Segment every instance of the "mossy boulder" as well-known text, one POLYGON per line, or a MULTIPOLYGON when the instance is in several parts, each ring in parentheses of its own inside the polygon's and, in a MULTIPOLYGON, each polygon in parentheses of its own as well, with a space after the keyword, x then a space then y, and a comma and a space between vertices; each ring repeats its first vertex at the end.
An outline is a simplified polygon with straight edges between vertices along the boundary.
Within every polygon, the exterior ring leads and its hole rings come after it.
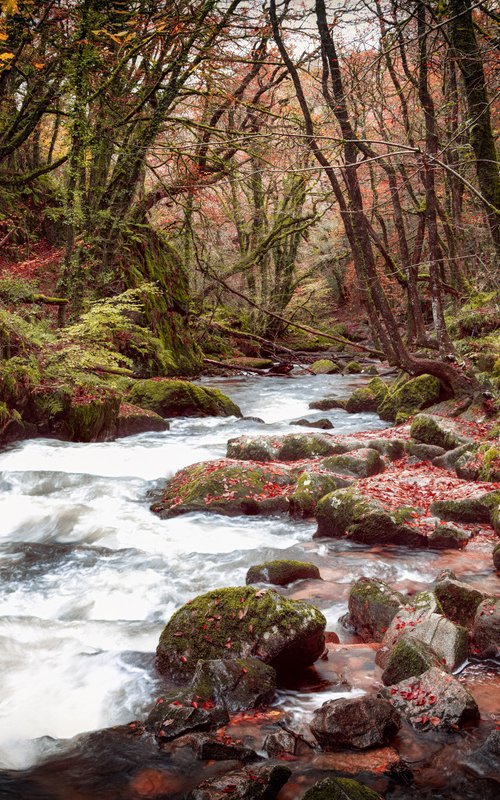
POLYGON ((349 622, 354 628, 356 632, 366 642, 381 641, 392 620, 404 603, 404 598, 399 592, 393 591, 389 585, 383 581, 373 578, 362 577, 355 582, 351 588, 348 601, 349 615, 349 622))
POLYGON ((328 359, 321 359, 316 361, 309 366, 310 371, 316 375, 323 374, 336 374, 340 372, 340 367, 334 362, 328 359))
POLYGON ((458 477, 467 480, 475 480, 496 482, 500 481, 500 447, 487 443, 476 446, 466 452, 458 458, 455 464, 455 470, 458 477))
POLYGON ((428 546, 435 549, 462 549, 467 545, 472 535, 466 530, 452 523, 442 524, 438 522, 435 526, 433 530, 428 536, 428 546))
POLYGON ((403 633, 390 655, 382 676, 382 682, 386 685, 393 685, 412 677, 416 677, 432 667, 443 667, 440 657, 434 652, 430 646, 416 638, 403 633))
POLYGON ((292 461, 315 458, 345 451, 347 448, 337 443, 328 434, 312 433, 299 433, 295 434, 288 434, 282 437, 264 436, 242 436, 228 440, 226 454, 228 458, 243 460, 252 460, 265 462, 274 461, 292 461))
POLYGON ((326 397, 309 403, 309 408, 314 409, 321 410, 325 411, 335 409, 345 409, 347 404, 348 398, 326 397))
POLYGON ((74 393, 70 399, 69 404, 59 417, 57 425, 57 433, 67 440, 78 442, 104 441, 115 437, 120 404, 120 396, 112 390, 95 391, 94 396, 90 396, 86 393, 74 393))
POLYGON ((328 777, 318 782, 308 789, 301 800, 382 800, 381 795, 353 779, 347 778, 336 778, 328 777))
POLYGON ((200 659, 229 659, 255 657, 274 667, 279 676, 310 665, 323 653, 326 619, 316 608, 305 602, 289 600, 270 589, 256 591, 254 587, 246 586, 215 590, 199 596, 176 612, 162 632, 156 654, 158 672, 176 682, 190 680, 200 659))
POLYGON ((274 363, 272 359, 267 358, 247 357, 243 356, 234 358, 227 359, 227 363, 231 365, 233 364, 240 367, 247 367, 251 369, 269 369, 273 367, 274 363))
POLYGON ((410 432, 411 437, 416 440, 424 443, 438 446, 448 450, 452 450, 464 444, 471 444, 472 440, 463 434, 457 424, 452 420, 440 416, 428 414, 418 414, 413 421, 411 425, 410 432))
MULTIPOLYGON (((409 637, 416 638, 431 647, 442 661, 443 665, 450 671, 454 671, 463 666, 468 657, 468 636, 467 631, 463 626, 457 625, 439 613, 432 613, 414 620, 413 627, 409 622, 399 630, 399 634, 406 633, 409 637)), ((401 621, 394 623, 401 625, 401 621)))
POLYGON ((436 402, 439 398, 441 387, 440 381, 434 376, 425 374, 414 378, 410 378, 403 382, 397 382, 393 389, 389 390, 378 406, 377 410, 381 418, 387 420, 401 422, 418 412, 419 410, 436 402))
POLYGON ((470 443, 466 443, 445 452, 432 459, 434 465, 453 472, 457 463, 463 455, 471 451, 475 447, 471 441, 470 443))
POLYGON ((320 579, 320 573, 317 566, 309 562, 282 559, 266 562, 250 567, 247 572, 246 579, 246 584, 263 583, 267 583, 282 586, 284 586, 301 579, 320 579))
POLYGON ((310 725, 312 733, 322 747, 329 749, 340 749, 347 747, 361 750, 386 744, 392 740, 398 732, 401 725, 400 715, 387 700, 377 697, 365 696, 352 699, 338 699, 325 702, 320 708, 315 711, 310 725))
POLYGON ((427 547, 427 537, 414 528, 401 521, 397 512, 389 513, 376 501, 359 494, 352 488, 335 490, 318 501, 316 516, 318 528, 313 538, 329 537, 334 538, 344 537, 356 542, 372 545, 394 544, 415 547, 427 547))
POLYGON ((406 444, 406 450, 409 455, 414 457, 419 460, 426 461, 432 461, 445 453, 444 448, 429 444, 409 440, 406 444))
POLYGON ((405 604, 401 607, 393 618, 385 633, 380 647, 375 657, 376 663, 384 669, 387 664, 391 653, 401 636, 412 631, 422 622, 427 619, 433 614, 441 614, 441 607, 433 592, 429 591, 424 591, 406 599, 405 604))
POLYGON ((288 496, 291 492, 296 479, 295 474, 284 466, 271 465, 253 462, 244 463, 227 460, 211 461, 191 465, 181 470, 167 483, 159 501, 153 504, 151 510, 164 518, 168 518, 195 511, 209 511, 229 516, 244 515, 269 514, 288 511, 288 496))
POLYGON ((465 583, 449 577, 445 577, 436 583, 434 589, 434 593, 440 604, 443 614, 454 622, 467 628, 472 627, 478 606, 487 598, 487 594, 465 583))
POLYGON ((355 390, 348 400, 345 407, 349 413, 368 412, 370 411, 375 412, 386 396, 389 390, 388 386, 380 377, 375 377, 370 381, 366 387, 361 387, 355 390))
POLYGON ((326 418, 317 419, 313 419, 301 418, 302 419, 295 420, 290 423, 292 425, 301 426, 311 428, 318 428, 324 430, 329 430, 335 428, 332 422, 326 418))
POLYGON ((170 428, 169 422, 159 415, 154 412, 147 409, 143 409, 128 403, 121 403, 118 410, 116 435, 119 437, 124 437, 150 431, 164 431, 170 428))
POLYGON ((346 365, 344 369, 344 374, 358 374, 362 372, 363 368, 361 364, 357 361, 351 359, 346 365))
POLYGON ((136 381, 129 393, 128 399, 131 403, 153 411, 165 417, 188 416, 232 416, 241 417, 242 413, 238 406, 229 398, 217 389, 199 386, 188 381, 173 379, 146 379, 136 381))
POLYGON ((431 513, 443 520, 450 521, 468 523, 490 523, 494 528, 495 516, 494 516, 500 502, 500 490, 484 493, 479 493, 475 496, 461 499, 452 500, 437 500, 432 503, 430 507, 431 513))
POLYGON ((500 543, 498 543, 494 548, 492 553, 493 563, 495 570, 500 573, 500 543))
POLYGON ((349 486, 352 481, 340 476, 312 470, 306 470, 299 476, 295 490, 289 497, 289 510, 292 515, 306 517, 314 515, 317 503, 322 497, 336 489, 349 486))
POLYGON ((473 645, 471 650, 474 655, 480 658, 496 658, 500 657, 500 598, 488 598, 481 603, 477 608, 473 624, 472 635, 473 645))
POLYGON ((224 706, 217 706, 208 698, 195 691, 191 687, 178 691, 171 691, 158 698, 154 707, 148 716, 146 722, 146 728, 154 733, 160 742, 167 742, 189 733, 209 730, 220 727, 229 721, 229 714, 224 706))
POLYGON ((348 453, 335 455, 324 458, 321 463, 322 468, 337 473, 349 475, 360 478, 367 477, 380 473, 384 470, 384 463, 378 451, 372 448, 361 448, 357 450, 350 450, 348 453))

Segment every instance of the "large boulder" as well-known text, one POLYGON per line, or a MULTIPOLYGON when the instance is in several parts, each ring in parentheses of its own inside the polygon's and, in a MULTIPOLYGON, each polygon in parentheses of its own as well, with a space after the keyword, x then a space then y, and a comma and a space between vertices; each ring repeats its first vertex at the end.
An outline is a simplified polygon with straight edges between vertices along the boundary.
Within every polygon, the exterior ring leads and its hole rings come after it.
POLYGON ((478 492, 476 495, 460 499, 435 500, 430 507, 431 513, 443 520, 468 523, 488 523, 495 527, 495 515, 498 511, 498 507, 500 502, 500 490, 489 492, 478 492))
POLYGON ((428 546, 435 549, 463 549, 467 544, 471 537, 470 532, 452 523, 443 524, 438 521, 432 531, 428 536, 428 546))
POLYGON ((440 604, 443 614, 454 622, 467 628, 471 628, 475 617, 478 606, 487 598, 487 594, 465 583, 449 577, 444 577, 437 582, 434 588, 434 593, 440 604))
POLYGON ((500 598, 488 598, 481 603, 477 608, 474 620, 472 634, 473 643, 472 650, 473 654, 480 658, 498 658, 500 655, 500 598))
POLYGON ((377 652, 375 659, 377 664, 383 668, 387 665, 391 653, 393 649, 402 635, 413 630, 422 622, 427 619, 433 614, 441 614, 441 608, 433 592, 423 591, 407 599, 406 604, 399 609, 393 618, 384 635, 380 649, 377 652))
POLYGON ((303 796, 302 800, 382 800, 381 795, 353 779, 328 777, 314 784, 303 796))
POLYGON ((327 537, 332 538, 344 537, 356 542, 372 545, 394 544, 415 547, 427 547, 427 538, 416 529, 400 521, 398 512, 389 513, 376 501, 362 495, 351 488, 337 490, 323 497, 318 503, 316 511, 318 526, 315 538, 327 537))
POLYGON ((397 382, 389 391, 382 400, 377 409, 382 419, 400 422, 415 414, 421 409, 438 401, 441 390, 441 385, 439 379, 426 373, 416 377, 397 382))
POLYGON ((382 675, 382 682, 386 685, 391 685, 419 675, 434 666, 442 668, 441 658, 426 644, 415 637, 403 634, 398 640, 390 654, 385 668, 382 675))
POLYGON ((363 640, 368 642, 381 641, 393 618, 401 608, 404 602, 403 596, 398 592, 393 591, 390 586, 383 581, 377 579, 362 577, 355 582, 350 591, 348 604, 349 612, 349 622, 363 640))
POLYGON ((381 650, 377 655, 378 664, 386 666, 389 654, 403 632, 408 636, 417 639, 427 645, 437 654, 445 668, 454 671, 465 664, 468 656, 468 638, 467 631, 464 627, 457 625, 450 620, 440 614, 432 613, 415 621, 411 620, 403 626, 400 615, 396 615, 383 640, 381 650), (392 646, 388 645, 392 638, 392 646))
POLYGON ((380 377, 375 377, 368 383, 366 387, 361 387, 355 390, 348 400, 345 407, 349 413, 370 412, 375 412, 386 396, 389 390, 387 385, 380 377))
POLYGON ((143 409, 128 403, 121 403, 119 409, 117 420, 117 428, 116 433, 117 437, 124 437, 150 431, 163 431, 168 430, 170 426, 168 421, 158 414, 148 409, 143 409))
POLYGON ((246 579, 246 584, 263 583, 267 583, 277 585, 284 586, 301 579, 320 579, 320 573, 318 567, 312 563, 292 560, 284 560, 286 559, 266 562, 250 567, 247 572, 246 579))
POLYGON ((268 436, 243 436, 231 439, 227 443, 226 457, 239 460, 251 460, 264 462, 273 461, 294 461, 315 458, 345 452, 349 447, 337 443, 328 434, 299 433, 295 434, 289 434, 282 437, 268 436))
POLYGON ((229 797, 233 800, 274 800, 291 775, 291 770, 283 765, 266 765, 257 767, 252 765, 252 767, 234 770, 224 774, 204 781, 189 793, 187 800, 221 800, 221 798, 229 797))
POLYGON ((199 417, 210 416, 242 416, 241 410, 233 401, 217 389, 199 386, 187 381, 175 379, 146 379, 136 381, 130 390, 128 398, 132 404, 152 410, 164 417, 189 416, 199 417))
POLYGON ((305 427, 312 428, 316 428, 324 430, 330 430, 334 428, 334 426, 332 422, 326 418, 314 419, 301 418, 290 422, 290 425, 300 426, 305 427))
POLYGON ((384 470, 384 463, 378 451, 373 448, 364 448, 351 450, 347 453, 329 456, 323 459, 321 463, 322 468, 337 473, 344 474, 359 478, 372 476, 381 472, 384 470))
POLYGON ((314 713, 310 727, 313 734, 321 746, 326 749, 340 749, 347 747, 362 749, 381 746, 391 741, 397 734, 401 725, 400 716, 388 701, 380 698, 365 696, 360 698, 350 699, 340 699, 327 701, 318 709, 314 713))
POLYGON ((305 602, 290 600, 281 596, 271 589, 257 591, 251 586, 226 588, 209 592, 196 598, 175 613, 162 632, 156 653, 158 672, 175 681, 184 681, 193 675, 199 659, 231 659, 255 656, 282 673, 312 664, 323 652, 326 620, 316 608, 305 602))
POLYGON ((230 516, 242 515, 271 514, 288 510, 288 496, 295 482, 295 477, 287 468, 259 463, 244 463, 226 460, 206 462, 191 465, 179 471, 166 485, 160 500, 153 504, 151 510, 163 518, 167 518, 194 511, 209 511, 230 516))
POLYGON ((473 441, 463 434, 456 422, 436 415, 428 414, 418 414, 413 421, 410 430, 411 437, 417 441, 441 447, 447 450, 451 450, 465 444, 470 445, 473 441))
POLYGON ((346 487, 350 485, 353 481, 341 476, 318 471, 313 469, 306 469, 299 477, 294 491, 289 497, 289 510, 292 515, 305 517, 312 516, 314 513, 318 502, 322 497, 338 488, 346 487))
POLYGON ((319 375, 322 374, 335 374, 340 372, 340 367, 334 362, 328 359, 321 359, 316 361, 308 367, 313 374, 319 375))
POLYGON ((458 477, 470 481, 478 480, 495 482, 500 481, 500 448, 489 443, 483 443, 473 447, 458 458, 455 464, 455 470, 458 477))
POLYGON ((416 677, 410 678, 382 691, 383 696, 390 698, 391 704, 415 727, 427 729, 455 728, 467 723, 477 721, 479 717, 479 710, 476 702, 468 689, 452 676, 440 668, 433 667, 416 677))

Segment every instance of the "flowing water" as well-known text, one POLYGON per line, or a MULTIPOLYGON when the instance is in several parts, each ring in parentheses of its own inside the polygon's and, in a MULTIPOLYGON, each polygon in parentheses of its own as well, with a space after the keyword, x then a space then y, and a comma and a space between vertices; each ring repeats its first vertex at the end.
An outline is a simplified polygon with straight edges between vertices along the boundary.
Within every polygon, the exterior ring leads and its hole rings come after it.
MULTIPOLYGON (((79 444, 37 439, 10 446, 0 453, 0 768, 25 771, 68 746, 64 741, 80 733, 122 724, 145 716, 159 690, 152 659, 161 629, 172 613, 190 598, 215 587, 244 584, 248 566, 276 557, 306 558, 318 564, 326 581, 307 595, 299 584, 287 590, 290 596, 308 598, 325 612, 329 629, 339 631, 338 620, 345 611, 350 583, 362 574, 377 576, 405 589, 432 582, 440 567, 449 565, 445 556, 425 553, 401 554, 394 550, 375 552, 339 542, 312 541, 315 523, 280 517, 227 517, 198 513, 163 521, 149 511, 152 493, 180 468, 195 462, 224 456, 227 439, 247 433, 281 434, 306 430, 289 424, 299 416, 329 417, 338 434, 387 427, 375 414, 350 415, 343 411, 312 412, 308 403, 327 394, 344 396, 365 379, 336 376, 206 379, 205 384, 219 387, 238 403, 245 414, 265 421, 214 418, 173 420, 170 431, 143 434, 107 443, 79 444)), ((321 687, 290 689, 278 695, 277 705, 305 717, 329 696, 342 696, 342 686, 329 693, 327 680, 321 687)), ((485 577, 484 559, 468 565, 472 580, 485 577)), ((361 683, 344 693, 358 694, 367 689, 361 683)), ((31 796, 18 791, 4 796, 21 798, 31 796)))

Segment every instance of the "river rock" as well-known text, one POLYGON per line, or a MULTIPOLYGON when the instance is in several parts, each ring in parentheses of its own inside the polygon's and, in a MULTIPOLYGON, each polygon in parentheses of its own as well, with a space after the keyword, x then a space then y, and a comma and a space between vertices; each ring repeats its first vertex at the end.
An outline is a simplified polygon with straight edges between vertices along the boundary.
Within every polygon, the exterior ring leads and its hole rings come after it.
POLYGON ((220 776, 206 780, 189 793, 187 800, 220 800, 228 796, 234 800, 274 800, 291 775, 291 770, 284 765, 272 766, 266 765, 261 767, 251 767, 232 771, 220 776))
POLYGON ((383 581, 377 579, 362 577, 355 582, 350 591, 348 604, 349 612, 349 622, 353 627, 358 635, 366 642, 381 641, 394 616, 401 608, 404 602, 403 596, 398 592, 393 591, 390 586, 383 581))
POLYGON ((320 359, 309 366, 310 371, 314 374, 318 375, 325 374, 335 374, 340 372, 340 367, 334 362, 328 359, 320 359))
POLYGON ((314 420, 304 418, 293 421, 289 424, 311 428, 316 428, 326 430, 335 428, 334 427, 333 423, 329 420, 325 418, 314 420))
POLYGON ((478 606, 487 598, 487 594, 463 582, 449 577, 446 577, 436 582, 434 589, 434 593, 440 604, 444 615, 456 623, 467 628, 472 627, 478 606))
POLYGON ((196 669, 192 682, 193 691, 198 696, 208 698, 218 706, 222 706, 231 714, 267 705, 273 701, 276 687, 276 673, 274 668, 264 663, 258 658, 232 658, 199 660, 196 669))
POLYGON ((350 451, 344 454, 333 455, 323 459, 321 463, 322 468, 329 470, 335 473, 344 474, 359 478, 372 476, 381 472, 384 470, 384 463, 378 451, 369 447, 350 451))
POLYGON ((387 665, 389 656, 400 637, 404 634, 413 630, 422 622, 433 614, 441 614, 441 608, 434 594, 428 590, 414 595, 411 599, 407 599, 406 604, 399 609, 393 618, 384 635, 380 649, 377 651, 375 659, 376 663, 383 668, 387 665))
POLYGON ((451 671, 455 671, 466 662, 468 654, 468 638, 467 631, 464 627, 457 625, 445 617, 439 614, 432 614, 417 623, 414 627, 406 631, 408 636, 415 637, 432 648, 441 660, 443 665, 451 671))
POLYGON ((353 488, 336 490, 325 496, 318 502, 316 513, 318 528, 313 538, 329 537, 334 538, 345 537, 353 541, 371 545, 393 544, 414 547, 427 547, 427 537, 414 528, 399 521, 397 512, 393 513, 386 512, 378 502, 359 494, 353 488))
POLYGON ((438 729, 459 726, 479 719, 479 710, 476 702, 468 689, 451 675, 440 668, 433 667, 420 675, 401 682, 389 689, 383 689, 382 694, 390 699, 391 704, 415 727, 431 728, 438 729))
POLYGON ((394 648, 390 653, 386 666, 382 675, 382 682, 386 685, 396 684, 409 678, 417 676, 434 666, 442 668, 441 659, 429 646, 415 637, 403 633, 399 638, 394 648))
MULTIPOLYGON (((339 488, 347 487, 352 484, 353 480, 346 477, 317 471, 313 469, 306 469, 299 477, 294 491, 289 497, 289 510, 291 515, 306 517, 314 515, 318 501, 327 494, 339 488)), ((322 468, 320 463, 319 467, 322 468)))
POLYGON ((498 543, 494 548, 492 553, 493 563, 494 567, 497 572, 500 572, 500 543, 498 543))
POLYGON ((493 730, 482 744, 476 749, 472 753, 468 753, 466 757, 462 762, 469 768, 481 776, 490 777, 497 781, 499 780, 500 772, 500 730, 493 730))
POLYGON ((381 795, 353 779, 347 778, 338 778, 328 777, 314 784, 303 796, 302 800, 382 800, 381 795))
POLYGON ((418 442, 411 440, 409 440, 406 445, 406 450, 410 456, 415 456, 418 460, 427 461, 432 461, 447 452, 443 448, 435 445, 418 442))
POLYGON ((417 414, 412 423, 410 430, 410 434, 412 438, 424 443, 442 447, 446 450, 451 450, 465 444, 470 445, 474 442, 470 438, 464 435, 457 424, 453 420, 430 414, 417 414))
POLYGON ((305 602, 288 600, 269 588, 256 591, 253 586, 226 588, 212 591, 198 597, 177 611, 163 630, 156 653, 158 671, 175 681, 186 681, 193 675, 199 659, 234 659, 254 656, 272 666, 281 674, 310 665, 321 655, 324 649, 324 632, 327 621, 316 608, 305 602))
POLYGON ((500 501, 500 491, 496 490, 491 492, 483 492, 473 496, 461 499, 437 500, 432 503, 430 507, 431 512, 443 520, 470 523, 479 523, 483 522, 492 524, 494 527, 494 513, 500 501))
POLYGON ((343 370, 344 374, 358 374, 363 371, 363 367, 358 361, 352 360, 347 363, 343 370))
POLYGON ((164 417, 183 416, 220 416, 224 417, 231 416, 241 417, 242 413, 238 406, 229 398, 217 389, 199 386, 184 380, 164 378, 160 379, 154 379, 137 380, 129 391, 129 399, 132 404, 154 411, 164 417))
POLYGON ((295 434, 289 434, 282 437, 270 436, 243 436, 231 439, 227 442, 227 458, 242 460, 251 460, 264 462, 273 461, 293 461, 314 458, 344 452, 348 448, 336 442, 327 434, 299 433, 295 434))
POLYGON ((433 531, 428 536, 428 546, 437 549, 463 549, 471 538, 471 534, 466 530, 452 523, 442 524, 438 521, 435 526, 433 531))
POLYGON ((225 724, 229 721, 229 712, 222 706, 217 706, 209 699, 203 699, 189 690, 184 692, 171 692, 159 698, 146 721, 146 729, 154 731, 158 741, 168 742, 190 733, 200 731, 207 731, 225 724), (196 695, 197 699, 193 699, 196 695))
POLYGON ((326 397, 309 403, 309 408, 314 409, 321 410, 325 411, 335 409, 345 409, 347 404, 348 398, 326 397))
POLYGON ((432 462, 434 465, 450 471, 454 470, 456 464, 463 455, 470 451, 473 446, 473 443, 466 443, 447 451, 433 459, 432 462))
POLYGON ((361 387, 355 390, 348 400, 345 407, 349 413, 356 413, 370 411, 375 412, 389 391, 387 384, 381 378, 376 377, 369 382, 366 387, 361 387))
POLYGON ((127 403, 121 403, 119 409, 117 420, 117 429, 116 433, 117 437, 124 437, 150 431, 164 431, 170 428, 170 423, 161 416, 150 410, 141 408, 127 403))
POLYGON ((498 658, 500 655, 500 598, 488 598, 481 603, 477 608, 474 620, 472 633, 473 645, 472 650, 473 654, 480 658, 498 658))
POLYGON ((199 759, 204 760, 216 761, 237 760, 244 764, 256 762, 263 759, 255 751, 237 742, 228 735, 223 736, 223 737, 208 733, 194 733, 189 738, 189 744, 199 759))
POLYGON ((500 481, 500 452, 499 447, 483 443, 475 446, 458 458, 455 464, 455 470, 458 477, 464 480, 472 481, 476 480, 497 482, 500 481))
POLYGON ((340 749, 347 747, 362 749, 384 745, 393 739, 401 726, 400 716, 386 699, 367 696, 353 699, 341 699, 327 701, 318 709, 314 713, 310 727, 314 736, 323 748, 332 749, 340 749))
POLYGON ((262 583, 266 583, 283 586, 287 585, 301 579, 320 579, 320 573, 318 567, 310 562, 306 562, 290 560, 275 560, 251 566, 247 572, 246 579, 246 584, 262 583))
POLYGON ((379 404, 377 410, 381 418, 387 420, 401 422, 417 413, 421 409, 438 401, 441 390, 440 380, 434 376, 424 374, 416 377, 397 381, 395 385, 391 387, 379 404))
POLYGON ((159 514, 163 518, 169 518, 193 511, 208 511, 229 516, 243 515, 269 514, 288 511, 288 497, 297 478, 287 467, 253 462, 244 463, 226 460, 193 464, 179 471, 166 485, 160 500, 151 507, 152 511, 159 514))
POLYGON ((385 458, 391 461, 396 461, 402 458, 405 454, 405 441, 397 438, 392 439, 376 438, 366 440, 364 444, 370 448, 378 451, 385 458))
POLYGON ((263 749, 271 759, 284 753, 295 754, 296 741, 295 737, 290 733, 284 730, 276 730, 268 734, 265 739, 263 745, 263 749))

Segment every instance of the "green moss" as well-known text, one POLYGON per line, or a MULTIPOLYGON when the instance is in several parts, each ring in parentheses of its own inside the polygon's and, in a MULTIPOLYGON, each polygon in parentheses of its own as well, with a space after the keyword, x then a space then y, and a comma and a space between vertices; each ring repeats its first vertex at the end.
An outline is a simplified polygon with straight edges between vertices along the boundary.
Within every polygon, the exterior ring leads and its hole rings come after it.
POLYGON ((482 523, 480 522, 490 523, 492 519, 492 514, 498 506, 500 498, 500 491, 494 491, 483 495, 476 497, 459 500, 438 500, 433 502, 430 507, 430 511, 441 519, 460 522, 482 523))
POLYGON ((359 477, 368 477, 379 473, 383 471, 384 465, 378 450, 367 448, 363 448, 358 451, 354 450, 348 453, 330 456, 322 460, 322 468, 343 474, 345 473, 359 477))
POLYGON ((371 380, 366 387, 361 387, 354 391, 346 403, 346 410, 350 413, 355 413, 367 411, 376 411, 378 407, 388 393, 388 386, 383 380, 377 377, 371 380))
POLYGON ((360 363, 354 360, 347 363, 344 369, 344 374, 355 374, 362 373, 363 369, 360 363))
POLYGON ((322 434, 288 434, 281 439, 281 445, 278 450, 278 459, 284 461, 293 461, 314 458, 331 454, 337 451, 339 446, 329 436, 322 434))
POLYGON ((409 678, 418 676, 427 670, 434 666, 442 667, 441 659, 436 655, 428 645, 409 635, 402 634, 390 654, 389 659, 382 675, 382 680, 385 685, 393 685, 409 678))
POLYGON ((322 399, 309 403, 309 408, 313 409, 324 410, 329 410, 337 408, 345 409, 347 404, 347 399, 337 398, 332 398, 327 397, 322 399))
POLYGON ((452 579, 444 579, 436 584, 434 593, 440 604, 444 615, 455 623, 467 628, 472 626, 477 608, 485 598, 484 593, 468 585, 452 579))
POLYGON ((374 506, 370 501, 356 493, 352 488, 335 490, 322 498, 317 504, 316 517, 319 526, 315 537, 328 536, 338 537, 345 534, 348 528, 364 515, 373 510, 374 506))
POLYGON ((65 437, 71 441, 88 442, 110 438, 116 433, 117 421, 120 402, 119 396, 107 393, 107 396, 88 398, 74 398, 64 418, 62 427, 65 437))
POLYGON ((455 430, 452 423, 442 418, 426 414, 418 414, 413 421, 410 430, 410 434, 412 438, 424 443, 442 447, 446 450, 453 449, 467 442, 467 439, 455 430))
POLYGON ((19 410, 24 409, 28 402, 33 391, 39 386, 41 378, 37 360, 34 356, 26 357, 16 356, 4 362, 0 367, 0 398, 9 408, 19 410))
POLYGON ((335 476, 311 471, 307 471, 300 474, 295 491, 289 496, 290 512, 293 515, 299 515, 305 517, 313 515, 318 501, 327 494, 348 484, 349 482, 335 476))
POLYGON ((355 780, 347 778, 332 778, 328 777, 320 781, 306 791, 302 800, 383 800, 379 794, 355 780))
POLYGON ((246 577, 246 583, 249 584, 261 582, 283 586, 301 579, 319 579, 320 575, 318 567, 312 563, 294 560, 274 560, 249 567, 246 577))
POLYGON ((481 445, 479 449, 483 462, 479 472, 479 479, 482 481, 500 481, 500 448, 492 445, 481 445))
POLYGON ((383 581, 373 578, 362 577, 355 582, 351 588, 348 604, 350 621, 364 641, 381 641, 385 632, 396 614, 401 608, 404 598, 399 592, 393 591, 389 585, 383 581))
POLYGON ((136 381, 129 394, 129 399, 131 403, 151 410, 164 416, 242 416, 241 411, 237 405, 217 389, 202 387, 186 381, 171 379, 163 379, 159 380, 147 379, 136 381))
POLYGON ((309 368, 314 374, 334 374, 340 372, 340 367, 332 361, 328 359, 322 359, 313 363, 309 368))
POLYGON ((378 412, 382 419, 396 421, 399 414, 399 421, 403 421, 421 409, 438 401, 442 385, 436 377, 429 375, 421 375, 396 384, 394 388, 388 392, 378 407, 378 412))

